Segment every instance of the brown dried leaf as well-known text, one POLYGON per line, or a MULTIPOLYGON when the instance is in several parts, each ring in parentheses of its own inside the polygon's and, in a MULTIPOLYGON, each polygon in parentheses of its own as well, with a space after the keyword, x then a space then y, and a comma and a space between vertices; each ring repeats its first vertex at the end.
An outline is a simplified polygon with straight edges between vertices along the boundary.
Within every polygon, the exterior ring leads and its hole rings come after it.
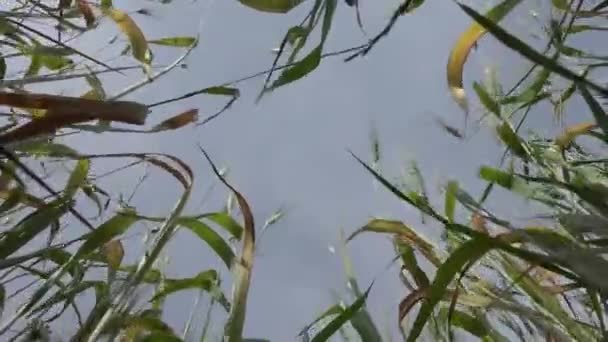
POLYGON ((87 28, 90 28, 94 26, 95 22, 95 17, 91 7, 85 0, 78 0, 77 3, 79 11, 82 13, 86 23, 87 28))
POLYGON ((189 124, 198 121, 198 109, 191 109, 165 120, 153 128, 154 131, 173 130, 178 129, 189 124))
POLYGON ((47 113, 41 118, 31 121, 12 130, 0 135, 0 144, 12 143, 44 134, 52 133, 61 128, 70 125, 98 119, 102 120, 122 122, 127 124, 144 125, 148 110, 147 106, 136 102, 126 101, 103 101, 83 98, 41 94, 23 94, 0 92, 0 105, 4 105, 25 108, 46 109, 47 113))

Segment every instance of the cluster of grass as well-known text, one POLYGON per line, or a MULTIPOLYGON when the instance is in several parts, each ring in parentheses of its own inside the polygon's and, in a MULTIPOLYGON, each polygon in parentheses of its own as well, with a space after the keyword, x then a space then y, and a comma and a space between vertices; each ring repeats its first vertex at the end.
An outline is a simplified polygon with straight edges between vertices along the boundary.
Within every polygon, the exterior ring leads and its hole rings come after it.
MULTIPOLYGON (((391 235, 395 250, 395 258, 401 261, 400 277, 408 293, 399 304, 399 321, 404 340, 414 341, 424 335, 434 340, 452 340, 456 335, 488 341, 529 340, 563 341, 593 341, 608 340, 605 317, 608 312, 608 285, 606 251, 608 212, 608 171, 603 153, 607 141, 608 117, 600 100, 608 95, 608 89, 595 80, 606 64, 604 56, 578 48, 572 42, 572 36, 603 32, 602 22, 608 2, 553 1, 551 10, 554 15, 545 29, 548 43, 543 51, 536 50, 500 25, 500 20, 524 1, 506 0, 498 3, 484 15, 465 5, 456 4, 474 21, 454 45, 447 63, 448 85, 456 102, 468 113, 470 104, 462 82, 463 68, 470 50, 487 33, 533 65, 516 85, 507 92, 496 78, 484 83, 474 82, 473 87, 485 112, 484 117, 506 149, 499 167, 481 165, 478 176, 488 184, 478 200, 454 181, 447 183, 443 208, 436 208, 422 191, 407 191, 386 179, 369 164, 356 157, 363 167, 388 190, 408 205, 416 208, 445 230, 443 246, 420 235, 408 223, 387 219, 374 219, 350 235, 349 241, 365 232, 391 235), (577 96, 586 104, 589 120, 567 127, 556 137, 525 136, 520 132, 530 111, 551 105, 556 116, 562 115, 565 106, 577 96), (517 224, 486 208, 484 204, 495 187, 501 187, 526 200, 541 205, 534 225, 517 224), (459 221, 455 214, 459 206, 468 213, 466 222, 459 221)), ((364 341, 379 340, 371 337, 378 330, 372 325, 362 326, 363 317, 369 317, 359 302, 368 296, 366 291, 339 315, 349 317, 351 326, 364 341)), ((451 134, 461 138, 463 133, 452 127, 446 127, 451 134)), ((398 12, 403 10, 412 1, 406 1, 398 12)))
POLYGON ((239 97, 238 89, 225 86, 206 87, 185 96, 204 94, 230 98, 224 108, 214 115, 199 119, 197 109, 189 109, 152 125, 147 124, 149 114, 155 108, 176 98, 150 105, 121 99, 181 65, 199 41, 195 35, 148 39, 138 25, 136 17, 150 15, 146 9, 127 13, 106 0, 98 2, 71 1, 19 1, 3 4, 1 10, 0 104, 11 109, 2 114, 1 143, 0 210, 3 226, 0 236, 0 337, 2 341, 54 339, 80 341, 120 338, 125 341, 178 341, 196 332, 203 341, 207 330, 177 332, 162 320, 164 300, 175 292, 194 289, 208 294, 228 317, 224 334, 229 341, 241 341, 254 242, 253 219, 246 200, 228 184, 201 147, 201 158, 207 157, 220 181, 232 192, 240 209, 243 224, 228 209, 186 216, 184 209, 192 191, 194 176, 188 164, 171 155, 155 153, 132 153, 127 150, 109 154, 87 153, 66 144, 64 137, 91 132, 99 134, 154 134, 191 125, 201 125, 218 116, 239 97), (130 205, 138 186, 130 196, 105 191, 100 184, 105 178, 145 164, 168 176, 157 181, 172 182, 181 192, 172 210, 164 217, 149 216, 130 205), (220 269, 203 269, 191 277, 175 279, 166 276, 159 256, 178 229, 188 230, 210 248, 233 275, 233 295, 226 295, 220 283, 220 269), (101 54, 72 47, 98 32, 110 32, 111 25, 118 33, 108 41, 107 50, 118 50, 111 65, 99 59, 101 54), (133 262, 126 258, 125 238, 139 227, 147 235, 144 253, 133 262), (160 67, 153 64, 156 47, 179 49, 183 51, 172 63, 160 67), (105 86, 105 76, 118 74, 136 81, 114 95, 105 86), (69 96, 59 95, 67 83, 70 93, 82 88, 68 85, 81 84, 88 88, 86 92, 69 96), (119 161, 125 164, 97 175, 93 166, 115 165, 119 161), (41 93, 35 90, 42 85, 48 91, 41 93), (120 64, 126 60, 130 66, 120 64))
MULTIPOLYGON (((249 286, 254 263, 256 227, 247 200, 228 183, 202 147, 201 155, 212 167, 217 178, 229 190, 239 208, 240 218, 227 209, 193 215, 184 214, 195 176, 186 162, 168 154, 123 152, 108 154, 85 153, 64 143, 63 136, 88 132, 120 134, 153 134, 190 125, 202 125, 224 112, 240 95, 235 82, 199 89, 172 99, 149 104, 120 100, 179 66, 198 43, 196 35, 147 39, 134 18, 149 15, 146 9, 127 14, 109 1, 68 0, 43 2, 23 0, 1 9, 0 104, 12 110, 2 114, 4 124, 0 128, 0 214, 3 224, 0 234, 0 306, 1 312, 0 337, 3 341, 45 339, 70 323, 69 336, 59 336, 59 340, 92 341, 100 340, 149 341, 208 340, 209 314, 200 320, 201 331, 192 331, 190 321, 181 333, 162 321, 165 298, 180 291, 198 289, 226 314, 223 340, 242 342, 249 286), (103 190, 91 166, 100 161, 129 159, 129 163, 105 174, 119 173, 145 163, 167 174, 183 191, 166 217, 146 216, 125 200, 103 190), (165 276, 160 255, 179 228, 192 232, 215 253, 225 269, 204 269, 192 277, 176 279, 165 276), (197 109, 189 109, 146 128, 130 128, 147 125, 148 114, 157 106, 198 95, 225 96, 229 102, 215 114, 199 120, 197 109), (120 33, 107 44, 120 46, 120 54, 138 63, 134 66, 109 65, 94 54, 71 47, 99 28, 112 23, 120 33), (41 83, 50 84, 67 80, 83 80, 90 90, 73 96, 33 92, 31 88, 41 83), (124 238, 139 226, 149 235, 142 257, 131 263, 125 257, 124 238), (116 94, 107 94, 101 74, 128 73, 142 78, 116 94), (172 47, 184 51, 174 62, 160 68, 154 65, 154 47, 172 47), (220 275, 230 271, 232 294, 226 294, 220 275), (68 227, 77 227, 74 238, 65 233, 68 227), (47 161, 60 166, 48 173, 47 161), (84 215, 83 210, 93 207, 96 214, 84 215)), ((455 101, 468 113, 469 101, 463 85, 463 72, 469 52, 487 34, 524 57, 532 66, 517 85, 506 92, 498 81, 472 84, 488 119, 506 150, 500 167, 481 166, 479 176, 489 184, 479 200, 451 180, 446 187, 444 208, 436 209, 424 191, 403 189, 387 180, 370 164, 353 155, 368 172, 389 191, 445 229, 445 247, 418 234, 409 224, 388 218, 372 220, 345 238, 346 243, 364 233, 391 234, 406 296, 399 304, 399 322, 404 339, 411 342, 426 334, 437 340, 451 340, 457 331, 485 340, 608 340, 605 318, 608 292, 608 262, 604 257, 608 231, 608 159, 602 158, 602 147, 608 140, 608 118, 599 100, 608 90, 592 78, 606 65, 604 57, 578 48, 568 38, 606 30, 597 24, 608 8, 608 0, 590 5, 581 0, 553 0, 551 11, 559 15, 546 26, 548 44, 539 52, 508 32, 499 22, 524 0, 503 0, 483 15, 466 6, 457 4, 471 19, 472 24, 455 43, 447 63, 447 82, 455 101), (559 114, 565 104, 580 96, 594 120, 567 127, 558 137, 523 136, 520 132, 529 111, 548 101, 559 114), (521 227, 483 206, 495 186, 542 205, 542 224, 521 227), (457 209, 468 211, 471 220, 458 221, 457 209), (591 148, 579 143, 581 135, 591 139, 591 148), (580 70, 573 70, 572 59, 580 70), (563 88, 554 86, 565 81, 563 88)), ((338 0, 315 0, 303 21, 287 30, 271 69, 242 79, 267 75, 259 98, 312 73, 325 57, 349 54, 347 61, 369 53, 386 36, 399 19, 413 14, 425 1, 404 0, 384 30, 364 45, 335 52, 324 51, 338 0), (308 43, 318 31, 321 38, 308 50, 308 43)), ((364 341, 384 340, 364 304, 373 284, 362 290, 347 266, 348 281, 355 298, 351 303, 332 306, 299 332, 302 340, 319 342, 338 335, 347 340, 354 334, 364 341)), ((305 2, 290 0, 238 0, 244 5, 262 12, 286 13, 305 2)), ((461 138, 462 131, 445 126, 450 133, 461 138)), ((345 1, 350 6, 358 10, 357 1, 345 1)))

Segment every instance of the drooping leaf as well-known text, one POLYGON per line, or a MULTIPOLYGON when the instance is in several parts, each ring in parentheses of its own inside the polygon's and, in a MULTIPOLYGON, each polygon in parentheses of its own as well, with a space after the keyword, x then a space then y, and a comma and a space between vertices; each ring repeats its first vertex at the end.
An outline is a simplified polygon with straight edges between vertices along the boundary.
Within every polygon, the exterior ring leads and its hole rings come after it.
MULTIPOLYGON (((468 113, 468 104, 463 86, 463 73, 464 65, 472 48, 476 45, 478 41, 487 31, 483 26, 477 23, 473 23, 459 38, 452 48, 448 59, 447 68, 447 82, 453 98, 466 113, 468 113)), ((519 4, 522 0, 504 0, 486 13, 487 20, 498 22, 503 18, 519 4)))
POLYGON ((163 280, 163 285, 161 290, 155 294, 153 298, 149 301, 156 301, 176 292, 191 289, 199 289, 210 293, 222 306, 226 311, 230 311, 230 304, 224 296, 218 285, 218 275, 216 270, 209 270, 200 273, 194 277, 178 279, 172 279, 168 278, 163 280))
POLYGON ((129 39, 132 53, 135 58, 144 64, 150 64, 151 60, 151 56, 145 36, 133 19, 126 13, 115 8, 110 7, 104 9, 104 14, 108 16, 117 24, 120 29, 129 39))
POLYGON ((229 269, 232 267, 235 256, 230 246, 225 242, 223 238, 206 224, 199 220, 192 218, 180 218, 178 221, 179 224, 187 228, 195 234, 211 248, 215 251, 215 252, 222 260, 229 269))
POLYGON ((234 238, 240 240, 243 233, 243 227, 237 222, 236 222, 234 218, 226 213, 220 212, 211 213, 202 215, 201 218, 205 218, 205 219, 213 222, 225 230, 234 238))
POLYGON ((511 49, 517 52, 531 61, 569 80, 575 81, 592 89, 600 93, 605 96, 608 96, 608 89, 601 86, 570 70, 559 63, 553 58, 548 57, 538 52, 521 40, 506 31, 492 20, 478 13, 468 6, 458 3, 458 5, 466 14, 470 16, 480 25, 502 43, 511 49))
POLYGON ((353 239, 360 234, 364 232, 385 233, 394 235, 401 240, 410 244, 418 249, 429 261, 435 265, 441 264, 441 257, 437 254, 436 250, 432 244, 422 237, 411 228, 402 222, 393 220, 373 219, 363 227, 355 231, 347 238, 347 242, 353 239))
POLYGON ((241 254, 239 258, 232 266, 232 270, 234 275, 234 282, 231 302, 232 306, 229 313, 227 321, 224 327, 224 340, 228 342, 240 342, 242 338, 246 315, 247 301, 252 273, 255 254, 255 227, 254 218, 249 205, 243 195, 225 180, 205 150, 199 146, 200 150, 212 168, 214 173, 225 186, 230 189, 236 198, 243 218, 243 232, 241 250, 241 254))

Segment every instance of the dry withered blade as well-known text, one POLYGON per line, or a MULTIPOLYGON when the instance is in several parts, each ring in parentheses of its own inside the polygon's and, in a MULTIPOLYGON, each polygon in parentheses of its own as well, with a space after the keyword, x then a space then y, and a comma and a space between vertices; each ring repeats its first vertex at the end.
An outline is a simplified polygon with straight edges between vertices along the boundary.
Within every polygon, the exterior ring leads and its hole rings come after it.
POLYGON ((139 125, 143 125, 149 110, 147 106, 136 102, 124 101, 105 101, 63 96, 42 94, 24 94, 0 92, 0 105, 15 107, 41 109, 47 110, 45 115, 0 135, 0 144, 7 144, 21 141, 45 134, 51 134, 64 127, 93 120, 111 121, 139 125))

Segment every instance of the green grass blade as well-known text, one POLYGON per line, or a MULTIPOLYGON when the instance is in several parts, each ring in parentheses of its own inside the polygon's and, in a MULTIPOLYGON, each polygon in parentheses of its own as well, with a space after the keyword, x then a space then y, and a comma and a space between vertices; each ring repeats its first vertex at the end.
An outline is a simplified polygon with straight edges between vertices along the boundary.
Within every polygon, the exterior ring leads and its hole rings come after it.
POLYGON ((177 292, 190 289, 199 289, 208 292, 224 307, 226 311, 229 311, 230 305, 218 286, 218 273, 214 270, 208 270, 200 273, 194 277, 188 278, 174 279, 168 278, 163 280, 163 284, 160 291, 156 293, 150 301, 157 301, 177 292))
MULTIPOLYGON (((371 316, 364 306, 351 318, 351 323, 353 327, 357 332, 363 341, 382 341, 380 334, 371 316)), ((347 279, 348 287, 357 298, 363 295, 361 291, 355 275, 351 260, 348 254, 347 249, 346 242, 343 238, 343 234, 341 234, 340 243, 340 249, 346 275, 347 279)))
POLYGON ((180 218, 178 221, 179 225, 186 227, 188 229, 208 245, 222 260, 229 269, 232 267, 235 256, 231 248, 225 240, 218 233, 201 221, 193 218, 180 218))
POLYGON ((487 237, 482 237, 481 235, 466 242, 453 252, 443 264, 438 269, 434 279, 429 289, 426 301, 423 302, 412 328, 408 335, 407 342, 414 342, 420 335, 425 325, 430 318, 435 307, 444 296, 448 286, 454 279, 457 274, 467 265, 478 260, 480 258, 495 246, 494 239, 487 237))
POLYGON ((50 225, 60 219, 68 211, 68 205, 55 201, 36 211, 28 215, 15 226, 0 237, 0 259, 4 259, 20 249, 26 244, 37 236, 42 232, 50 225))
POLYGON ((458 183, 454 181, 450 181, 446 187, 445 202, 445 215, 449 222, 452 223, 454 222, 455 209, 456 203, 456 194, 458 191, 458 183))
POLYGON ((73 258, 80 258, 98 249, 107 242, 123 234, 138 220, 136 216, 132 215, 132 211, 128 210, 126 212, 122 212, 109 219, 93 231, 85 235, 85 241, 75 254, 73 258))

